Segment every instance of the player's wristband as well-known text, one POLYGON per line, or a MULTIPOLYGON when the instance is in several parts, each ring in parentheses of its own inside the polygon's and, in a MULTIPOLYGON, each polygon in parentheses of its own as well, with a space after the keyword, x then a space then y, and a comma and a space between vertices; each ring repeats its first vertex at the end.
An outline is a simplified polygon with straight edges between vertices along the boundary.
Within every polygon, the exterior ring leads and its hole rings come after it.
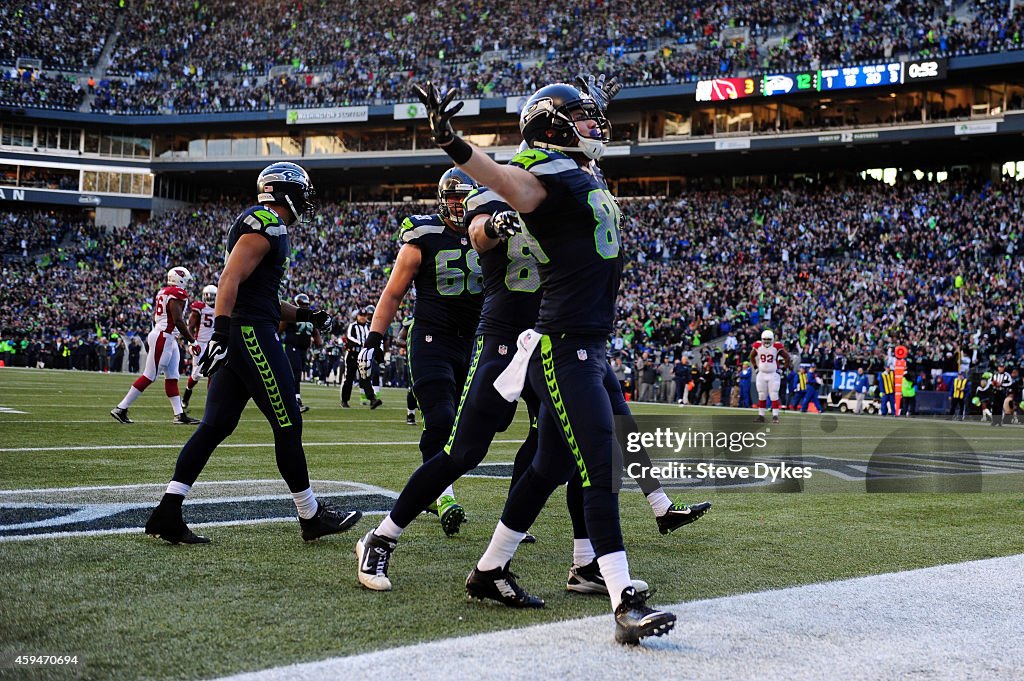
POLYGON ((499 239, 500 237, 499 233, 494 229, 492 217, 488 217, 483 227, 484 232, 487 237, 493 239, 499 239))
POLYGON ((375 349, 379 349, 382 348, 384 336, 379 332, 371 332, 367 336, 363 347, 375 349))
POLYGON ((457 134, 451 142, 441 147, 442 151, 449 155, 457 165, 461 165, 469 161, 473 153, 473 148, 459 136, 457 134))
POLYGON ((230 316, 226 315, 219 315, 215 317, 213 327, 215 333, 221 333, 225 335, 228 335, 230 331, 230 316))
POLYGON ((296 308, 295 317, 295 321, 301 323, 307 323, 312 321, 312 309, 308 308, 296 308))

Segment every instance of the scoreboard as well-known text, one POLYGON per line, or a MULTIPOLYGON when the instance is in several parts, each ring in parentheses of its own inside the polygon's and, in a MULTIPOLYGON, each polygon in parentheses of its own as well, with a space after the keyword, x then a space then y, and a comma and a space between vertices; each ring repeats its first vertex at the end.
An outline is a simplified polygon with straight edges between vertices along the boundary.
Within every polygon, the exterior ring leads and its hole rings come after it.
POLYGON ((947 59, 927 59, 907 62, 903 61, 857 65, 790 73, 776 73, 747 77, 721 78, 698 81, 696 85, 696 102, 711 102, 732 100, 750 97, 770 97, 809 92, 823 92, 861 88, 900 85, 911 82, 943 79, 947 76, 947 59))

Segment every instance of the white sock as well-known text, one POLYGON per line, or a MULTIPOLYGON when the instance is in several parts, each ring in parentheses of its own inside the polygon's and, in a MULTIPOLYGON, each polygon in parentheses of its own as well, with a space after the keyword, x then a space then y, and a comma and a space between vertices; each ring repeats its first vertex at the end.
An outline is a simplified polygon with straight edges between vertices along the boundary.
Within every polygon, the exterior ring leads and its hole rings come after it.
POLYGON ((499 521, 486 550, 477 564, 477 568, 482 571, 487 571, 503 567, 510 561, 526 533, 513 531, 499 521))
POLYGON ((301 398, 300 394, 297 393, 295 396, 298 403, 301 403, 301 398))
POLYGON ((445 496, 451 496, 454 498, 455 495, 454 490, 452 485, 449 485, 442 493, 437 500, 439 507, 441 503, 441 498, 445 496))
POLYGON ((779 415, 779 411, 780 411, 778 408, 774 408, 773 407, 772 412, 773 417, 777 417, 779 415))
POLYGON ((378 537, 386 537, 392 539, 398 539, 405 529, 396 524, 392 519, 390 514, 387 514, 374 532, 378 537))
POLYGON ((291 494, 298 512, 300 518, 306 519, 310 519, 314 517, 318 509, 318 503, 313 492, 311 486, 305 490, 300 492, 291 494))
POLYGON ((620 603, 622 591, 626 588, 633 586, 629 573, 628 563, 625 551, 618 551, 597 558, 603 576, 608 587, 613 613, 620 603))
POLYGON ((180 482, 170 481, 164 493, 178 495, 186 498, 192 486, 180 482))
POLYGON ((766 411, 765 408, 761 407, 759 407, 759 416, 763 417, 764 416, 766 411))
POLYGON ((573 565, 577 567, 585 567, 595 560, 596 556, 592 545, 589 538, 578 539, 574 538, 573 543, 573 565))
POLYGON ((415 414, 415 410, 407 409, 407 415, 410 416, 414 416, 415 414))
POLYGON ((133 386, 129 390, 125 397, 117 405, 119 409, 127 409, 143 393, 133 386))
POLYGON ((176 416, 184 412, 182 407, 180 395, 176 395, 169 397, 172 407, 173 412, 176 416))
POLYGON ((671 500, 665 493, 662 488, 660 488, 646 496, 656 518, 666 514, 673 505, 671 500))

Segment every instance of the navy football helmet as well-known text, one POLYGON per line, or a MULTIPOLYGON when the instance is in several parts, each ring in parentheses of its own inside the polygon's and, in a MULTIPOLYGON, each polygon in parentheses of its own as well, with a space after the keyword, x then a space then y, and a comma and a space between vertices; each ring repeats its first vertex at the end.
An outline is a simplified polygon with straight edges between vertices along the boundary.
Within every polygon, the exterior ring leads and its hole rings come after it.
POLYGON ((303 308, 310 308, 310 300, 308 295, 304 293, 300 293, 295 296, 294 300, 294 304, 298 307, 303 308))
POLYGON ((597 160, 604 154, 605 144, 611 140, 611 125, 593 97, 572 85, 564 83, 555 83, 539 89, 524 104, 520 117, 520 128, 524 139, 531 148, 551 149, 569 153, 583 153, 588 159, 597 160), (598 125, 590 138, 582 136, 576 126, 577 121, 593 119, 598 125))
POLYGON ((438 214, 452 223, 459 229, 464 229, 465 208, 463 202, 466 197, 479 184, 466 173, 458 168, 452 168, 444 172, 439 181, 437 193, 438 207, 438 214))
POLYGON ((288 206, 295 220, 305 223, 311 221, 315 206, 315 190, 307 172, 302 167, 290 162, 278 162, 266 167, 258 176, 257 183, 258 201, 262 203, 276 203, 288 206))

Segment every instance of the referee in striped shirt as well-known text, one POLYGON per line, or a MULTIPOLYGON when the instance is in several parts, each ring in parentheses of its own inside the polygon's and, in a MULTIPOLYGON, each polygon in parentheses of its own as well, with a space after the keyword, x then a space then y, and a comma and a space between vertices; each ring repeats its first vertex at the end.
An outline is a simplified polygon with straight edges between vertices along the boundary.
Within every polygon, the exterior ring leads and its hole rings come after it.
POLYGON ((341 389, 341 406, 349 409, 354 380, 358 381, 359 387, 370 402, 371 409, 375 409, 382 405, 382 401, 376 397, 369 377, 365 378, 359 377, 358 366, 358 354, 364 343, 369 332, 368 318, 372 311, 372 305, 357 311, 355 321, 350 323, 346 331, 344 342, 346 347, 345 370, 345 376, 341 389))
POLYGON ((997 371, 993 373, 991 380, 994 401, 992 426, 1002 426, 1003 422, 1004 408, 1005 399, 1012 389, 1013 379, 1010 373, 1006 371, 1005 364, 999 363, 997 366, 997 371))

